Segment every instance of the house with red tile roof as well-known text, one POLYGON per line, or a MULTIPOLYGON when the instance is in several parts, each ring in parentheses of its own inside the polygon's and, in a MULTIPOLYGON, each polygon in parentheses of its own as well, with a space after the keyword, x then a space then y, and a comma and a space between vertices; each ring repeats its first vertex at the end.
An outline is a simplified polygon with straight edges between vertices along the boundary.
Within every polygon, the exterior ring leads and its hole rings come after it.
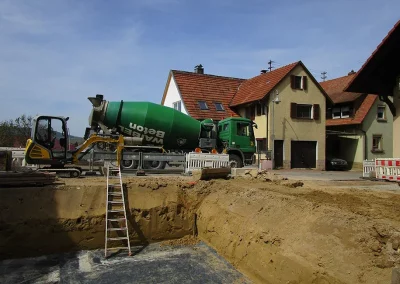
POLYGON ((258 149, 263 152, 262 158, 272 158, 276 168, 310 168, 325 169, 325 120, 326 100, 330 100, 326 93, 300 60, 299 61, 268 72, 264 71, 259 75, 249 79, 234 78, 204 74, 204 68, 200 65, 196 66, 194 72, 189 72, 174 70, 170 71, 161 104, 179 110, 197 119, 211 118, 217 120, 233 116, 242 116, 252 119, 259 126, 255 130, 255 135, 258 141, 258 149))
POLYGON ((233 110, 243 116, 254 119, 258 127, 255 132, 258 143, 262 148, 271 150, 275 168, 308 168, 325 169, 325 116, 326 102, 331 100, 302 62, 299 61, 268 72, 263 72, 259 75, 243 82, 232 99, 230 106, 233 110))
POLYGON ((175 70, 171 70, 169 73, 161 104, 170 107, 174 108, 200 121, 211 117, 214 121, 218 121, 228 117, 237 116, 239 115, 229 107, 229 103, 236 92, 240 84, 245 80, 243 79, 204 74, 204 68, 198 64, 193 72, 175 70))
MULTIPOLYGON (((382 132, 391 126, 393 139, 392 143, 393 147, 393 153, 392 157, 400 157, 400 51, 400 19, 389 32, 376 49, 363 65, 359 71, 355 75, 348 83, 344 90, 347 92, 358 93, 370 93, 377 94, 380 101, 385 102, 390 111, 393 116, 393 124, 388 124, 382 127, 382 132)), ((383 144, 377 146, 386 151, 386 146, 389 142, 386 140, 380 142, 383 144)))
POLYGON ((351 71, 348 75, 319 83, 331 99, 333 103, 327 107, 326 116, 326 132, 327 136, 326 149, 326 154, 328 158, 338 158, 346 160, 351 167, 362 167, 363 160, 368 159, 391 157, 393 148, 392 141, 392 125, 393 117, 390 111, 386 108, 386 104, 379 100, 378 96, 374 94, 358 93, 352 93, 344 91, 349 82, 354 78, 356 72, 351 71))

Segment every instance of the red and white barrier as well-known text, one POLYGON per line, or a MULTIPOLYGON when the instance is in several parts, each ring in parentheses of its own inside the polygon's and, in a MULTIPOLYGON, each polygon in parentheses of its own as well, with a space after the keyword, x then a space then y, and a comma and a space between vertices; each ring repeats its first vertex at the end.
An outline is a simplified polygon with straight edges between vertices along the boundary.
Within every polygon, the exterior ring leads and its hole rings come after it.
POLYGON ((375 165, 376 177, 378 179, 382 179, 392 181, 400 181, 400 158, 384 158, 380 159, 376 159, 375 161, 375 165))

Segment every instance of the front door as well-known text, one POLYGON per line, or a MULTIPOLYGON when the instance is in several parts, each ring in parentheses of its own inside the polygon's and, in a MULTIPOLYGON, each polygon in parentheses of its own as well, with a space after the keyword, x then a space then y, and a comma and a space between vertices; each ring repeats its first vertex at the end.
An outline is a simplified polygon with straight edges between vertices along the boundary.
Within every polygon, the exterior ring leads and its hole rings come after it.
POLYGON ((275 140, 274 143, 274 160, 275 168, 283 168, 283 140, 275 140))

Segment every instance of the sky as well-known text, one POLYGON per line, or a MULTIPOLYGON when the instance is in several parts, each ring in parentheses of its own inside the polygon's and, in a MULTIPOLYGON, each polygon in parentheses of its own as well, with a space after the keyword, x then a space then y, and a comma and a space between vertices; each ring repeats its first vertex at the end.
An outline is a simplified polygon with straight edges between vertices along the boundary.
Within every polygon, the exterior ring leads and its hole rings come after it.
POLYGON ((328 1, 314 0, 260 1, 216 0, 188 1, 180 0, 34 0, 0 0, 0 121, 17 118, 21 115, 49 115, 70 117, 68 122, 71 134, 82 137, 88 124, 88 117, 92 107, 87 97, 103 94, 106 100, 117 101, 148 101, 160 104, 170 69, 193 71, 195 65, 202 64, 207 74, 244 78, 250 78, 259 74, 261 69, 267 69, 269 59, 275 68, 301 60, 317 80, 321 82, 321 72, 327 72, 327 80, 346 75, 351 70, 358 70, 399 19, 400 0, 342 0, 328 1))

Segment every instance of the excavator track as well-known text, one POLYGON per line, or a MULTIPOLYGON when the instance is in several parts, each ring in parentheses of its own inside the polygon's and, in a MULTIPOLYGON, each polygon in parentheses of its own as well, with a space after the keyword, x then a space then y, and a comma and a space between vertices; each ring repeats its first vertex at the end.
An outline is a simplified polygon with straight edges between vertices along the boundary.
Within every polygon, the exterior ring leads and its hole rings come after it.
POLYGON ((71 178, 77 178, 81 176, 81 169, 79 168, 75 168, 71 167, 69 168, 44 168, 38 169, 38 171, 45 172, 52 172, 56 173, 56 175, 60 177, 71 178))

